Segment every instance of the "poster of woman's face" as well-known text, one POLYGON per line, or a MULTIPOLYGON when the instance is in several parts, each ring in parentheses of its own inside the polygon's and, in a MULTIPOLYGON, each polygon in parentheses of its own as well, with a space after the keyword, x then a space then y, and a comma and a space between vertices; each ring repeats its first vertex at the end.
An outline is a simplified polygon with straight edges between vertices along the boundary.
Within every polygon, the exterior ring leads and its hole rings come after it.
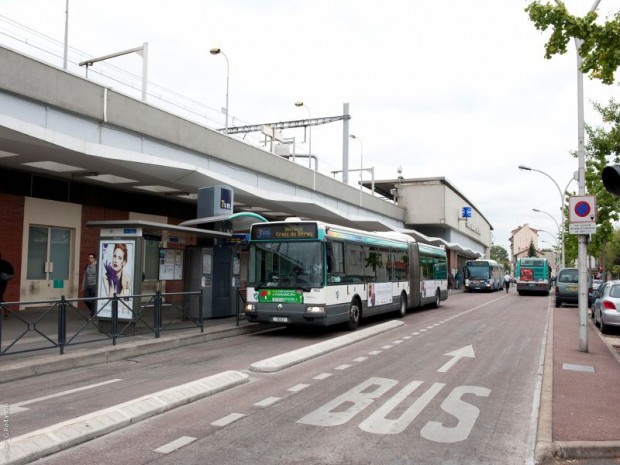
POLYGON ((112 318, 112 298, 115 294, 119 298, 118 305, 118 318, 124 320, 133 319, 132 304, 133 286, 135 241, 127 240, 101 240, 99 255, 99 297, 105 299, 99 300, 99 316, 105 318, 112 318))

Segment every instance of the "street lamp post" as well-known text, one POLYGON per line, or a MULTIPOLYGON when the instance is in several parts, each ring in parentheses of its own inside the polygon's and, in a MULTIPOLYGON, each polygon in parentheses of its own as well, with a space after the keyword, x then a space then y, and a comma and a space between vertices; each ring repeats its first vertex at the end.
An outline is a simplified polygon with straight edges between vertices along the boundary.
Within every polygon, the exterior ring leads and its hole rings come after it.
MULTIPOLYGON (((552 180, 557 188, 561 198, 561 229, 558 224, 558 230, 560 231, 561 251, 561 265, 562 269, 565 265, 565 254, 564 231, 565 226, 564 203, 565 198, 563 192, 556 181, 548 174, 542 171, 523 165, 519 165, 519 169, 527 171, 534 171, 542 174, 552 180)), ((558 223, 554 220, 557 226, 558 223)))
POLYGON ((209 50, 212 55, 216 55, 221 54, 226 60, 226 87, 225 108, 225 133, 228 129, 229 113, 229 61, 225 53, 219 48, 213 48, 209 50))
POLYGON ((360 206, 362 202, 362 197, 363 175, 363 144, 361 139, 355 135, 350 133, 349 137, 354 140, 357 140, 360 144, 360 206))
MULTIPOLYGON (((312 136, 311 135, 311 125, 310 123, 307 127, 308 135, 308 154, 310 155, 312 154, 311 145, 312 136)), ((297 107, 303 107, 308 111, 308 115, 309 119, 312 119, 311 112, 310 108, 302 101, 298 101, 293 104, 297 107)))

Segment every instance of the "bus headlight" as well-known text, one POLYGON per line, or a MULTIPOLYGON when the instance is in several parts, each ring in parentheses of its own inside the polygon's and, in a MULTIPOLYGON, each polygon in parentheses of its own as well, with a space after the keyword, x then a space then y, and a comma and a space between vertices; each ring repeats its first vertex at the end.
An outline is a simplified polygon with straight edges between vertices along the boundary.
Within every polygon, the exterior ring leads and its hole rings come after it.
POLYGON ((307 306, 306 309, 306 313, 315 314, 320 314, 324 315, 325 313, 325 307, 323 306, 307 306))
POLYGON ((253 303, 247 303, 244 309, 245 313, 255 313, 256 311, 256 305, 253 303))

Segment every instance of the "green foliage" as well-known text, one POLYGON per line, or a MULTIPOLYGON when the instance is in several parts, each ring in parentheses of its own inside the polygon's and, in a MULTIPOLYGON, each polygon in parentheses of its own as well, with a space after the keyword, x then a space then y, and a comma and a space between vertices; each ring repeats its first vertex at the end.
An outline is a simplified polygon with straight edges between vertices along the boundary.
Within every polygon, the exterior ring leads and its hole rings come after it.
POLYGON ((613 278, 618 278, 620 275, 620 231, 615 231, 610 240, 605 246, 604 255, 605 258, 604 271, 610 272, 613 278))
POLYGON ((534 244, 533 240, 531 240, 528 248, 528 252, 527 257, 536 257, 538 256, 536 248, 534 244))
POLYGON ((504 247, 497 245, 492 245, 490 251, 490 258, 496 261, 503 266, 506 272, 511 273, 511 264, 509 258, 508 253, 504 247))
POLYGON ((504 247, 497 245, 492 245, 490 251, 490 258, 498 262, 502 262, 508 260, 508 253, 504 247))
MULTIPOLYGON (((585 175, 586 189, 589 194, 596 196, 597 204, 597 232, 592 237, 588 249, 589 254, 598 258, 608 256, 605 249, 606 244, 614 240, 614 225, 620 218, 620 199, 607 191, 602 182, 602 171, 608 164, 620 162, 620 105, 612 99, 606 107, 595 103, 594 107, 600 114, 605 126, 594 128, 586 125, 586 131, 588 138, 588 142, 586 146, 586 168, 585 175)), ((603 263, 604 268, 611 270, 612 258, 610 263, 603 263)))
POLYGON ((614 80, 614 73, 620 65, 620 12, 616 14, 602 25, 595 22, 598 17, 597 12, 590 12, 583 17, 579 18, 569 14, 564 4, 558 0, 555 5, 536 0, 528 5, 525 10, 538 30, 545 31, 550 27, 552 28, 551 36, 545 46, 545 58, 549 59, 556 54, 565 54, 567 50, 567 45, 570 39, 578 39, 580 43, 579 53, 583 60, 581 70, 592 78, 601 80, 604 84, 612 84, 614 80))

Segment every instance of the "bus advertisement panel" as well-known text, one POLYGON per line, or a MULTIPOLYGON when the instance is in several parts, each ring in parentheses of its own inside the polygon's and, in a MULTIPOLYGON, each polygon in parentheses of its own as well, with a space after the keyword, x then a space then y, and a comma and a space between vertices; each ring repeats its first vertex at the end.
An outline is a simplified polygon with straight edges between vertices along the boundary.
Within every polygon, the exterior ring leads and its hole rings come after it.
POLYGON ((515 271, 516 284, 519 295, 531 293, 540 293, 548 296, 551 288, 551 267, 547 258, 531 257, 524 257, 517 260, 515 271))
POLYGON ((448 297, 447 280, 447 257, 444 249, 417 243, 412 237, 395 232, 368 232, 312 221, 304 221, 297 218, 285 221, 253 224, 250 230, 248 284, 245 311, 247 319, 254 322, 325 326, 342 323, 355 330, 362 317, 391 312, 404 316, 409 308, 430 304, 437 306, 448 297))

